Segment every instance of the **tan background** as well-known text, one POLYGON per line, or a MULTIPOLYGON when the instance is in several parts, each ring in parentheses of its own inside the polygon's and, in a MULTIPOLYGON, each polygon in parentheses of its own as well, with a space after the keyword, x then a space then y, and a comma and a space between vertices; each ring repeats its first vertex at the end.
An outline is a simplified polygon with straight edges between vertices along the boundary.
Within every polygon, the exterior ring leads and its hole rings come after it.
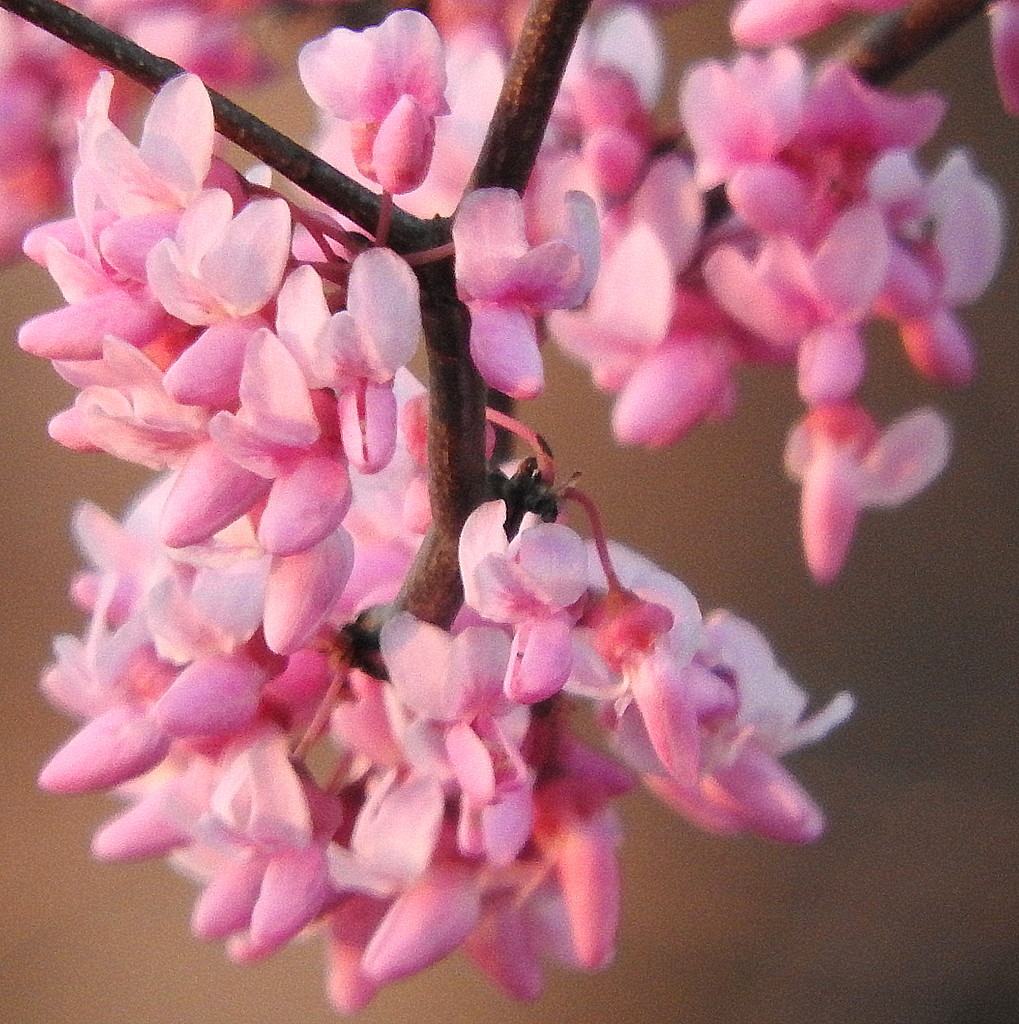
MULTIPOLYGON (((626 803, 625 906, 617 965, 593 978, 553 972, 546 997, 532 1007, 510 1004, 486 986, 459 957, 382 995, 362 1019, 381 1022, 653 1022, 787 1024, 1002 1024, 1019 1020, 1017 723, 1016 552, 1019 386, 1015 360, 1017 261, 1013 252, 992 292, 968 318, 981 350, 981 380, 963 394, 941 395, 914 379, 889 339, 877 339, 868 399, 888 415, 934 400, 956 423, 958 450, 945 478, 913 507, 866 520, 845 578, 827 591, 809 585, 797 551, 794 490, 779 471, 783 432, 798 412, 787 375, 748 373, 742 407, 732 424, 707 427, 665 455, 615 450, 606 440, 606 406, 573 368, 554 362, 552 398, 532 411, 568 469, 581 469, 614 534, 647 551, 685 579, 709 607, 725 603, 756 621, 770 634, 788 666, 820 700, 845 687, 857 693, 861 710, 837 737, 796 759, 797 770, 831 815, 831 828, 820 844, 802 849, 701 836, 642 794, 626 803)), ((82 495, 119 510, 142 477, 108 459, 73 456, 45 440, 45 423, 68 399, 48 367, 6 345, 2 357, 3 674, 3 888, 0 903, 0 1022, 15 1024, 312 1024, 333 1019, 321 991, 318 949, 314 940, 256 968, 231 967, 216 946, 198 944, 187 933, 191 888, 161 865, 102 866, 88 859, 89 836, 112 806, 102 798, 61 799, 35 792, 34 774, 71 726, 44 707, 34 688, 52 633, 79 628, 64 591, 77 560, 66 537, 69 511, 82 495)), ((988 73, 984 27, 979 24, 944 49, 909 80, 944 87, 957 101, 942 139, 965 138, 1011 198, 1019 194, 1018 127, 997 110, 988 73)), ((56 302, 40 273, 21 266, 4 274, 0 332, 10 338, 21 318, 56 302)), ((725 52, 719 14, 674 17, 682 53, 725 52)), ((278 122, 279 100, 259 100, 278 122)))

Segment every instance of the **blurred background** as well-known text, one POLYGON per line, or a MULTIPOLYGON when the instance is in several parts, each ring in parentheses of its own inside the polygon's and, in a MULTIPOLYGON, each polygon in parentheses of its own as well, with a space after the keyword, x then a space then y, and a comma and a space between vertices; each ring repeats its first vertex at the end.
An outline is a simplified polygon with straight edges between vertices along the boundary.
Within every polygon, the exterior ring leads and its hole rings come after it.
MULTIPOLYGON (((963 393, 941 394, 916 379, 891 338, 875 337, 867 402, 885 419, 930 401, 948 413, 956 432, 956 454, 943 478, 904 511, 866 517, 843 579, 825 590, 810 584, 798 548, 797 492, 780 470, 784 434, 800 412, 788 374, 747 373, 739 412, 730 423, 706 426, 664 454, 616 449, 607 432, 607 405, 578 370, 550 353, 550 398, 522 411, 552 442, 563 471, 581 470, 585 488, 601 502, 609 529, 683 578, 708 608, 729 606, 763 627, 793 675, 821 702, 842 688, 855 692, 860 710, 834 737, 794 758, 794 769, 830 815, 828 834, 813 847, 786 848, 753 839, 722 840, 697 833, 644 793, 624 803, 624 911, 616 964, 594 977, 551 971, 546 995, 534 1005, 514 1005, 486 985, 460 956, 383 993, 359 1019, 390 1024, 681 1021, 685 1024, 879 1024, 1003 1024, 1019 1020, 1019 676, 1017 672, 1019 433, 1019 262, 1014 247, 988 296, 966 316, 980 351, 980 379, 963 393)), ((59 301, 39 268, 18 265, 0 276, 2 425, 3 665, 4 680, 0 932, 0 1020, 20 1024, 315 1024, 335 1019, 322 992, 320 954, 315 938, 257 967, 236 967, 188 934, 192 887, 160 863, 107 867, 89 859, 89 835, 114 807, 106 798, 63 798, 37 793, 34 775, 73 727, 42 704, 35 687, 54 633, 79 631, 64 589, 78 562, 66 528, 73 505, 85 497, 120 512, 144 476, 104 456, 74 456, 47 440, 46 422, 70 397, 48 366, 19 352, 12 339, 21 320, 59 301)), ((946 126, 926 155, 932 163, 959 139, 1000 184, 1017 223, 1019 131, 994 98, 984 24, 972 25, 902 81, 901 88, 937 87, 953 101, 946 126)), ((695 56, 728 53, 723 10, 694 9, 668 18, 678 68, 695 56)), ((306 126, 308 112, 291 107, 297 92, 287 87, 245 98, 277 125, 306 126)))

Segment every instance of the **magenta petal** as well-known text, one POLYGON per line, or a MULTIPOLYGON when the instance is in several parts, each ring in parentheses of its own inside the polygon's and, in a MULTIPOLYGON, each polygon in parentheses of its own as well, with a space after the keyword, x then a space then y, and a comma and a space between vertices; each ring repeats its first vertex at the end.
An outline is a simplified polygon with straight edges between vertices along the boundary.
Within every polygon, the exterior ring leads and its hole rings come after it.
POLYGON ((271 481, 238 466, 226 457, 215 443, 211 441, 195 450, 176 478, 165 503, 160 520, 160 536, 169 547, 184 547, 206 540, 219 530, 233 522, 252 507, 271 487, 271 481))
POLYGON ((403 894, 389 909, 365 950, 360 967, 375 982, 384 983, 402 978, 421 970, 449 954, 463 942, 476 924, 480 913, 480 898, 475 881, 465 872, 448 868, 435 870, 403 894))
POLYGON ((226 656, 198 660, 187 666, 150 710, 154 718, 168 734, 175 737, 209 735, 220 735, 241 730, 252 721, 258 707, 260 686, 264 678, 264 672, 242 656, 226 656))
POLYGON ((163 760, 169 749, 170 741, 155 724, 138 709, 130 706, 119 706, 111 709, 88 723, 56 752, 40 773, 38 781, 41 788, 58 793, 83 793, 113 787, 145 773, 163 760))

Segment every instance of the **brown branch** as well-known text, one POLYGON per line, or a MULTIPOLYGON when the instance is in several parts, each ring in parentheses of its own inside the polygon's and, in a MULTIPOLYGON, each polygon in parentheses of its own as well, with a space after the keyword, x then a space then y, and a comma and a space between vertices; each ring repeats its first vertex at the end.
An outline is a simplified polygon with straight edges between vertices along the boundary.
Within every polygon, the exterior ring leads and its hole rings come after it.
MULTIPOLYGON (((349 218, 368 232, 373 232, 379 216, 379 197, 320 158, 215 91, 209 90, 218 132, 310 194, 349 218)), ((91 56, 104 65, 122 72, 153 92, 183 70, 178 64, 158 56, 54 0, 0 0, 0 6, 29 21, 91 56)), ((398 251, 408 252, 423 248, 422 238, 434 234, 429 224, 395 209, 389 239, 391 246, 398 251)))
MULTIPOLYGON (((469 317, 463 304, 456 299, 452 259, 418 269, 424 300, 423 308, 431 390, 428 446, 433 523, 396 604, 424 620, 448 627, 463 601, 458 559, 459 537, 467 517, 486 496, 486 468, 484 460, 484 411, 487 391, 468 354, 469 317)), ((590 0, 534 0, 528 13, 496 110, 468 189, 490 186, 510 187, 522 193, 533 167, 569 56, 590 0)))
POLYGON ((887 85, 987 7, 987 0, 917 0, 902 10, 874 19, 834 54, 836 59, 847 63, 859 76, 872 85, 887 85))
POLYGON ((591 0, 532 0, 494 115, 468 189, 487 187, 507 187, 523 193, 538 153, 566 66, 582 22, 590 6, 591 0))
POLYGON ((487 479, 485 457, 485 388, 468 351, 469 313, 456 296, 452 257, 417 269, 422 291, 422 308, 429 373, 430 400, 428 434, 429 490, 433 522, 400 593, 397 605, 425 621, 448 628, 463 601, 458 556, 459 537, 467 517, 485 499, 487 479))

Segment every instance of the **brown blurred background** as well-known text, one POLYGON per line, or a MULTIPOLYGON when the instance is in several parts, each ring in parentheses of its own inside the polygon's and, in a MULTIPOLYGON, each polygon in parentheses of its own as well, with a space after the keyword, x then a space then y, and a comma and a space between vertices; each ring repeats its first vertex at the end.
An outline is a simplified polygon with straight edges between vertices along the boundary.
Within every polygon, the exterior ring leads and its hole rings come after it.
MULTIPOLYGON (((554 444, 564 470, 583 470, 585 487, 601 501, 611 533, 646 551, 688 582, 707 608, 728 605, 763 626, 792 672, 821 701, 843 687, 856 692, 860 711, 835 737, 796 758, 795 769, 831 815, 829 833, 812 848, 785 848, 752 839, 722 840, 699 834, 642 793, 625 804, 625 906, 616 965, 594 977, 552 972, 546 996, 531 1007, 505 1002, 458 957, 383 994, 361 1019, 396 1024, 647 1021, 692 1024, 1002 1024, 1019 1021, 1019 842, 1016 501, 1019 488, 1018 260, 1014 248, 990 294, 967 317, 982 353, 979 382, 961 394, 940 394, 915 379, 891 339, 875 338, 867 400, 885 417, 933 401, 950 415, 957 433, 956 454, 944 478, 911 507, 865 519, 845 577, 826 591, 810 585, 797 550, 796 491, 779 468, 784 432, 799 411, 787 374, 748 373, 739 415, 729 424, 707 426, 666 454, 621 451, 608 441, 606 404, 575 369, 552 356, 550 399, 525 412, 554 444)), ((46 440, 46 422, 69 398, 47 365, 23 355, 10 342, 2 348, 4 705, 0 1021, 18 1024, 313 1024, 334 1019, 322 993, 319 953, 314 939, 252 969, 230 966, 216 946, 199 944, 187 932, 192 888, 162 865, 98 866, 87 854, 91 831, 113 808, 104 798, 60 798, 36 792, 34 774, 72 725, 46 708, 34 688, 53 633, 80 628, 64 590, 77 561, 66 530, 70 511, 83 496, 119 512, 143 477, 108 458, 73 456, 46 440)), ((993 97, 984 24, 976 24, 927 61, 902 84, 943 88, 954 102, 947 126, 927 156, 938 159, 952 140, 964 140, 1007 195, 1014 225, 1019 193, 1019 131, 993 97)), ((56 305, 55 293, 36 269, 18 265, 2 276, 2 335, 9 339, 26 315, 56 305)), ((696 10, 671 17, 679 59, 726 51, 722 13, 696 10)), ((263 92, 254 103, 279 124, 280 98, 263 92)))

